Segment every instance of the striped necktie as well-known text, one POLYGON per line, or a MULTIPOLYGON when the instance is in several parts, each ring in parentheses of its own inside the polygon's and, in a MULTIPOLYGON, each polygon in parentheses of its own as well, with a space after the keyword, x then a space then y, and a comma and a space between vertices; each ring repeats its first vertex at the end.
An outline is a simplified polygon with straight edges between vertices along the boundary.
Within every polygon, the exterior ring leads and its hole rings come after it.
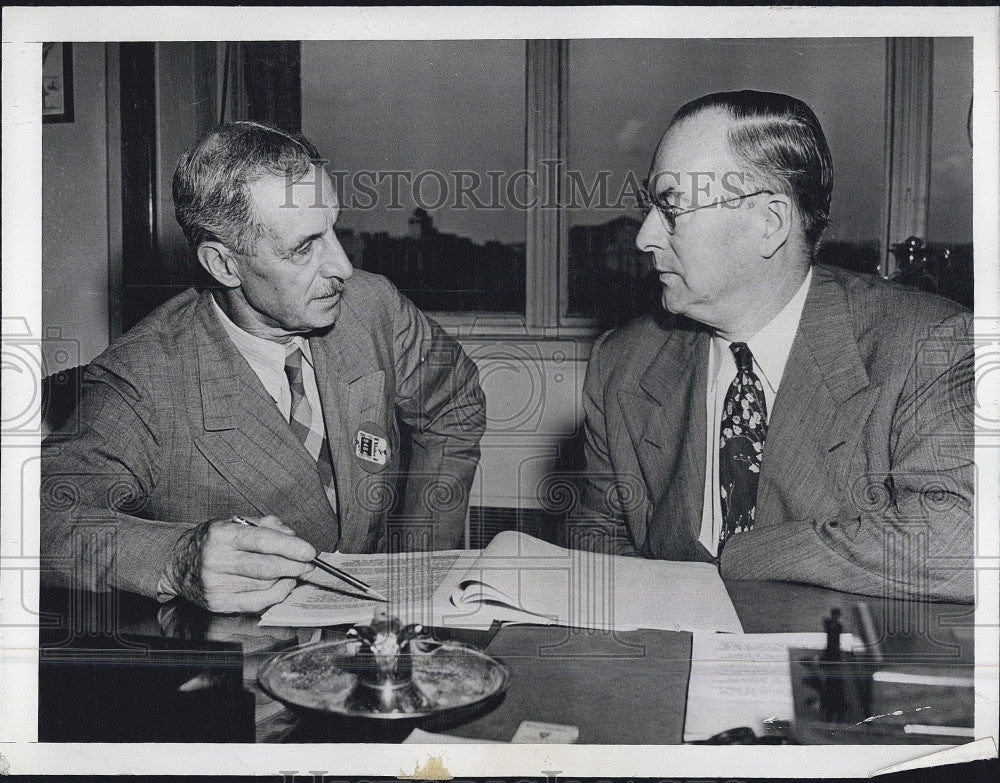
POLYGON ((294 343, 288 346, 285 361, 285 371, 291 394, 291 404, 289 426, 315 461, 320 479, 332 508, 337 512, 337 501, 333 470, 328 441, 320 417, 317 427, 313 427, 313 410, 305 395, 302 368, 302 349, 294 343))
POLYGON ((730 345, 737 367, 737 373, 726 394, 720 430, 719 457, 720 496, 723 521, 719 544, 719 553, 729 537, 738 532, 752 529, 755 521, 755 508, 758 483, 767 428, 766 400, 761 382, 753 369, 753 357, 748 345, 738 342, 730 345))

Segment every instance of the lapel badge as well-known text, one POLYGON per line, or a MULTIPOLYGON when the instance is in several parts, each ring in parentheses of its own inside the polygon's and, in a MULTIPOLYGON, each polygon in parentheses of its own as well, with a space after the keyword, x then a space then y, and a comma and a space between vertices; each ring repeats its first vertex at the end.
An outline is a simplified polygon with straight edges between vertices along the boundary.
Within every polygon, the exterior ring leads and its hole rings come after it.
POLYGON ((355 457, 366 471, 371 472, 381 471, 386 465, 390 456, 389 442, 384 429, 373 422, 364 422, 357 432, 354 439, 355 457))

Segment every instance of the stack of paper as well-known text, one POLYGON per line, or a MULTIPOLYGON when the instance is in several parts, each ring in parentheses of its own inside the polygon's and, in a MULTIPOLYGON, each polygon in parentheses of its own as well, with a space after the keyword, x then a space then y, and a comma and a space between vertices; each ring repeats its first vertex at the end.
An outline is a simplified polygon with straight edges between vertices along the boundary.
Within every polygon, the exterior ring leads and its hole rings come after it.
POLYGON ((737 615, 716 568, 708 563, 658 561, 562 548, 518 532, 510 531, 499 533, 483 551, 461 556, 434 596, 434 603, 441 625, 476 628, 487 627, 495 619, 507 622, 560 625, 603 630, 633 630, 641 628, 669 630, 703 630, 743 632, 737 615))
MULTIPOLYGON (((444 627, 487 628, 495 621, 571 626, 603 630, 661 629, 742 632, 738 617, 715 567, 705 563, 656 561, 564 549, 516 531, 500 532, 484 550, 386 555, 322 555, 324 559, 356 576, 390 597, 389 611, 404 621, 444 627)), ((327 625, 370 620, 375 609, 385 605, 362 596, 334 578, 318 572, 309 579, 318 583, 297 587, 285 601, 266 611, 261 625, 327 625)))

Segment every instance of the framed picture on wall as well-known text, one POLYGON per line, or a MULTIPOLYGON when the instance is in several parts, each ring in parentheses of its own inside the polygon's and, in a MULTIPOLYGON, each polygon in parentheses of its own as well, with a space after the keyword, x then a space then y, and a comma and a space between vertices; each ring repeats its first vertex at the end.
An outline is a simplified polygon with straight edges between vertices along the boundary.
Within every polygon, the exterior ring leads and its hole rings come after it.
POLYGON ((72 43, 43 43, 42 79, 42 108, 43 122, 73 122, 73 114, 72 43))

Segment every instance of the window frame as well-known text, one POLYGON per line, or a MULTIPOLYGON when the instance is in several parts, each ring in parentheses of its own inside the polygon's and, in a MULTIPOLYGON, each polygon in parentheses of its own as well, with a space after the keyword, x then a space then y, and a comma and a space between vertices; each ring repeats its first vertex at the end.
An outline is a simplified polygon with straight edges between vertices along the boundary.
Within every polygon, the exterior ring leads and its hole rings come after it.
POLYGON ((883 229, 880 270, 881 277, 890 278, 898 272, 898 265, 891 246, 913 236, 926 240, 930 205, 932 124, 933 116, 933 37, 886 38, 885 175, 885 199, 883 207, 883 229))
MULTIPOLYGON (((569 314, 569 276, 567 207, 545 208, 539 204, 560 203, 566 184, 563 176, 548 178, 553 170, 564 172, 568 148, 568 95, 571 40, 560 39, 526 39, 525 44, 525 121, 524 154, 525 169, 534 174, 526 197, 536 204, 525 211, 525 309, 524 313, 471 311, 429 313, 449 332, 459 338, 590 339, 598 333, 597 318, 569 314)), ((890 246, 910 236, 924 237, 929 208, 931 123, 931 103, 933 92, 933 38, 884 38, 886 51, 885 199, 884 203, 880 274, 888 278, 897 270, 890 246)), ((126 266, 136 264, 136 245, 156 245, 157 227, 144 219, 149 210, 128 210, 121 201, 130 195, 152 205, 152 180, 158 170, 150 149, 143 156, 122 147, 137 135, 123 125, 126 113, 121 111, 120 101, 141 91, 121 69, 132 60, 120 54, 121 44, 107 44, 107 57, 109 118, 108 129, 109 169, 109 329, 113 340, 125 329, 121 313, 128 303, 126 266), (134 192, 136 183, 143 185, 141 192, 134 192)), ((140 135, 151 145, 152 128, 140 135)), ((143 75, 147 82, 155 83, 154 71, 143 75)))
POLYGON ((496 313, 477 311, 429 313, 444 328, 457 337, 500 338, 513 337, 543 339, 592 338, 597 334, 597 318, 568 315, 568 224, 565 206, 554 209, 539 206, 546 203, 561 203, 565 183, 562 177, 551 177, 553 161, 565 162, 568 145, 567 118, 567 99, 570 41, 557 39, 528 40, 525 45, 525 170, 531 173, 525 201, 535 205, 525 210, 526 274, 525 313, 496 313))

